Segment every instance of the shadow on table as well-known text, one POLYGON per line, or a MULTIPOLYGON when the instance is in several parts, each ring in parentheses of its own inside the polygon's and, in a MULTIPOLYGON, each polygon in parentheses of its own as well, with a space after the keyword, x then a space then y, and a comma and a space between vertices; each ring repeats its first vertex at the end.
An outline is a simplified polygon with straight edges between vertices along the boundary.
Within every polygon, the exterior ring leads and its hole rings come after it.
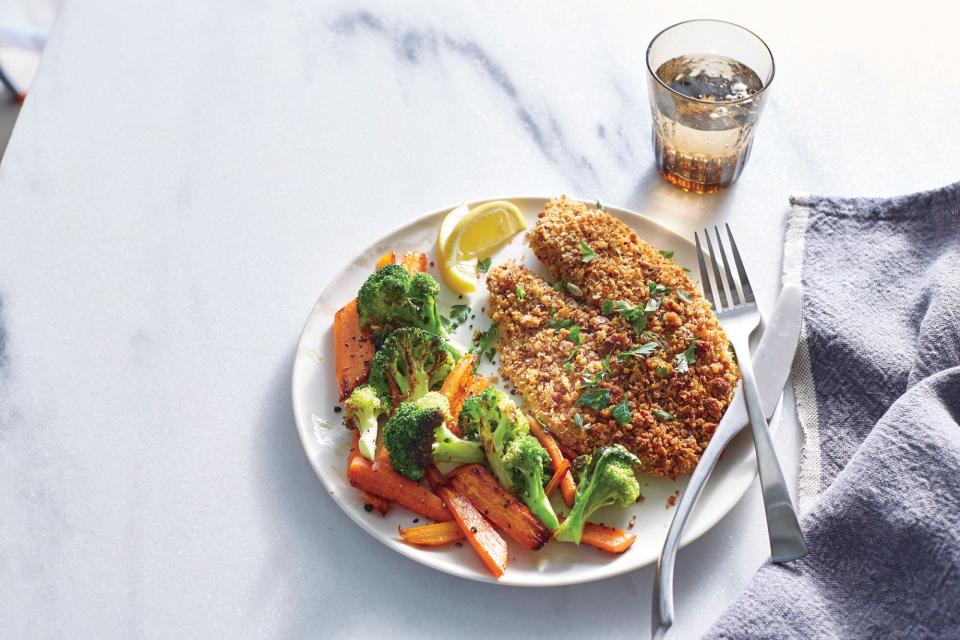
MULTIPOLYGON (((596 583, 547 589, 506 587, 477 583, 443 574, 396 554, 358 528, 334 503, 314 473, 302 449, 295 426, 290 397, 291 353, 276 370, 265 396, 256 445, 259 459, 255 481, 263 508, 262 525, 268 529, 272 547, 263 551, 266 558, 264 572, 255 578, 253 599, 265 609, 247 612, 258 625, 275 616, 280 622, 270 636, 285 638, 321 637, 426 636, 487 637, 492 634, 534 637, 564 637, 575 630, 595 629, 609 635, 644 638, 649 624, 652 567, 596 583)), ((723 569, 708 554, 738 534, 727 517, 703 538, 682 552, 678 576, 678 591, 688 593, 711 571, 723 569)))

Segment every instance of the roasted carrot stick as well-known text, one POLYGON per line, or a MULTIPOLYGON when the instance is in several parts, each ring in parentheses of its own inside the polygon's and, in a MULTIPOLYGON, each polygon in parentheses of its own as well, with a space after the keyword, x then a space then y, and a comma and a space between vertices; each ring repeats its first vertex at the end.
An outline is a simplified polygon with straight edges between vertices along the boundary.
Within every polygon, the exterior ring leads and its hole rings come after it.
POLYGON ((403 266, 412 274, 419 272, 427 272, 428 260, 426 253, 416 252, 406 252, 403 256, 400 263, 403 266))
POLYGON ((451 520, 451 515, 439 498, 424 487, 398 474, 387 466, 376 463, 371 463, 361 456, 352 459, 348 468, 348 479, 353 486, 361 490, 391 501, 438 522, 451 520))
POLYGON ((439 487, 448 485, 448 478, 437 468, 435 464, 431 463, 426 468, 426 478, 428 483, 435 492, 439 487))
POLYGON ((448 426, 455 435, 461 435, 457 421, 461 407, 470 393, 471 384, 474 377, 473 370, 478 356, 471 354, 465 354, 459 360, 445 380, 441 388, 440 392, 448 398, 450 406, 451 420, 448 426))
MULTIPOLYGON (((548 452, 555 474, 566 459, 560 449, 553 436, 546 432, 537 420, 530 420, 530 433, 535 436, 548 452)), ((572 473, 568 470, 562 477, 560 481, 560 487, 564 501, 568 508, 572 508, 576 494, 576 485, 574 481, 572 473)))
POLYGON ((399 533, 404 542, 422 546, 440 546, 462 540, 466 537, 458 524, 453 521, 449 521, 403 529, 399 527, 399 533))
POLYGON ((526 548, 533 550, 540 549, 551 536, 550 531, 530 512, 528 508, 502 487, 484 467, 475 464, 458 467, 447 476, 453 489, 467 498, 488 518, 508 536, 526 548))
POLYGON ((545 492, 548 498, 560 483, 568 471, 570 466, 569 460, 564 459, 556 470, 545 488, 545 492))
POLYGON ((345 400, 356 386, 365 382, 369 373, 370 363, 374 354, 374 345, 367 332, 363 331, 360 326, 356 300, 352 300, 335 314, 333 329, 335 364, 337 382, 341 400, 345 400))
POLYGON ((391 250, 381 256, 376 263, 375 270, 379 270, 388 265, 396 263, 396 256, 395 252, 391 250))
POLYGON ((636 541, 636 535, 632 534, 620 529, 598 525, 593 523, 586 523, 582 535, 581 542, 598 549, 611 553, 619 554, 627 550, 636 541))
POLYGON ((487 567, 496 578, 502 576, 507 564, 508 551, 506 542, 473 504, 463 495, 455 491, 448 486, 442 486, 437 489, 438 494, 443 499, 454 520, 487 567))
MULTIPOLYGON (((375 510, 383 516, 387 514, 390 508, 390 502, 387 500, 363 491, 360 491, 365 507, 370 504, 371 509, 375 510)), ((358 447, 359 433, 355 430, 353 434, 351 447, 348 453, 347 460, 349 474, 349 465, 353 458, 360 455, 358 447)))

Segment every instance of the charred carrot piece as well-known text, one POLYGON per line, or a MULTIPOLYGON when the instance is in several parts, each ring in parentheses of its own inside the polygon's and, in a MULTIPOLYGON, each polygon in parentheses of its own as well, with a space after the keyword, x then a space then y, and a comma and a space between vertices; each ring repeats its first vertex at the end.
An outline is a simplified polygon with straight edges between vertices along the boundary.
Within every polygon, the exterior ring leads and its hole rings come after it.
POLYGON ((376 263, 375 270, 379 270, 388 265, 396 263, 396 256, 395 252, 391 250, 381 256, 376 263))
MULTIPOLYGON (((370 504, 370 510, 376 510, 380 515, 385 516, 389 511, 391 502, 378 496, 373 495, 364 491, 360 491, 365 507, 370 504)), ((353 434, 351 447, 348 453, 347 459, 348 465, 348 474, 349 472, 349 464, 355 457, 360 456, 358 447, 359 433, 354 430, 353 434)))
POLYGON ((548 498, 560 483, 570 468, 570 463, 568 460, 564 459, 556 470, 545 488, 545 492, 548 498))
POLYGON ((502 487, 485 468, 479 465, 466 465, 457 468, 447 476, 450 484, 456 492, 468 498, 475 507, 509 537, 528 549, 538 550, 549 540, 551 533, 524 505, 502 487))
POLYGON ((467 497, 455 491, 448 486, 442 486, 437 490, 460 529, 492 574, 497 578, 502 576, 507 564, 508 552, 506 542, 467 497))
POLYGON ((420 272, 427 272, 428 258, 425 253, 417 252, 406 252, 402 258, 400 264, 412 274, 420 272))
POLYGON ((565 457, 553 436, 545 431, 538 421, 532 420, 530 423, 530 431, 544 447, 548 453, 555 474, 565 461, 568 463, 568 469, 562 476, 560 482, 560 487, 564 502, 568 508, 572 508, 576 494, 576 485, 572 474, 569 470, 569 462, 565 457))
POLYGON ((348 479, 355 488, 394 502, 414 512, 438 522, 451 520, 451 515, 438 497, 424 487, 398 474, 387 466, 376 463, 371 463, 361 456, 352 459, 348 468, 348 479))
POLYGON ((341 400, 345 400, 356 386, 366 381, 375 349, 369 334, 361 329, 356 299, 352 301, 335 313, 333 328, 334 351, 337 382, 341 400))
POLYGON ((461 357, 445 380, 440 391, 449 401, 452 418, 448 426, 455 435, 461 435, 457 421, 461 407, 467 396, 470 383, 473 377, 473 369, 477 359, 476 355, 466 354, 461 357))
POLYGON ((431 463, 426 468, 426 478, 431 488, 436 492, 439 487, 446 486, 448 483, 448 478, 435 466, 437 465, 431 463))
POLYGON ((636 535, 632 534, 620 529, 598 525, 593 523, 586 523, 582 535, 581 541, 582 543, 607 552, 617 554, 625 552, 636 541, 636 535))
POLYGON ((453 521, 449 521, 408 528, 399 528, 399 533, 403 541, 411 544, 423 546, 441 546, 462 540, 466 537, 458 524, 453 521))

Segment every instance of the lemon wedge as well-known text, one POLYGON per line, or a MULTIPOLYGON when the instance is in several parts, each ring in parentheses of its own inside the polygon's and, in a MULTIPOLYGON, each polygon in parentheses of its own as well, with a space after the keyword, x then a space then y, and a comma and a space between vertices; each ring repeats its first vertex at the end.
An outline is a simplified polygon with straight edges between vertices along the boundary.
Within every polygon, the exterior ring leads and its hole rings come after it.
POLYGON ((478 260, 488 257, 526 227, 524 216, 517 206, 507 201, 492 201, 470 209, 464 204, 452 210, 444 219, 439 230, 437 244, 441 267, 440 272, 446 284, 459 293, 470 293, 476 290, 478 283, 476 269, 478 260))

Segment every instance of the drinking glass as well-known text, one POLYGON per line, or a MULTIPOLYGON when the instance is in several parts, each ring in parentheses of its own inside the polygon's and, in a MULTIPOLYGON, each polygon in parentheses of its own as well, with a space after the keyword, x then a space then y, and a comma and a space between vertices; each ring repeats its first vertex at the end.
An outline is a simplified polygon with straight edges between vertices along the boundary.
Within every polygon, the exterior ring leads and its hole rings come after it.
POLYGON ((766 99, 767 90, 774 77, 774 60, 769 48, 757 35, 741 26, 720 20, 700 19, 678 23, 665 29, 654 37, 647 49, 648 86, 653 118, 652 137, 658 170, 667 181, 686 190, 701 193, 712 193, 730 185, 739 177, 749 157, 756 126, 766 99))

